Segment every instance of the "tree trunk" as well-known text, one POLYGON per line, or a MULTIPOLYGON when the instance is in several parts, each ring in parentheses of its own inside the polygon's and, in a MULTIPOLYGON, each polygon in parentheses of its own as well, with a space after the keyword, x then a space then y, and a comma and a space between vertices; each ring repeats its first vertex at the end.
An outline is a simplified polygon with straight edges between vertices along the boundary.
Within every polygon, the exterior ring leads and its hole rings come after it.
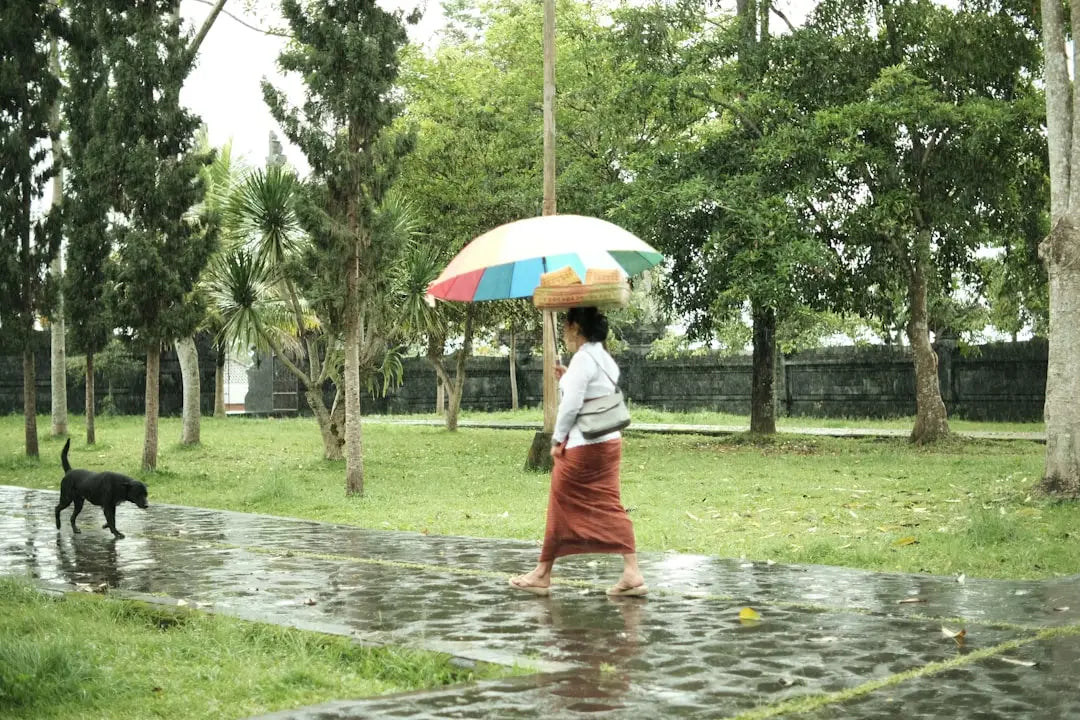
POLYGON ((1080 368, 1080 254, 1080 219, 1071 211, 1055 224, 1050 234, 1040 247, 1040 254, 1047 266, 1049 281, 1050 315, 1049 351, 1044 412, 1047 440, 1045 472, 1038 488, 1042 493, 1062 498, 1080 498, 1080 368))
MULTIPOLYGON (((1074 126, 1080 119, 1075 114, 1075 90, 1069 76, 1063 3, 1052 0, 1042 0, 1047 116, 1047 133, 1051 187, 1051 234, 1040 244, 1039 253, 1047 269, 1049 284, 1049 351, 1044 412, 1047 440, 1045 471, 1039 486, 1039 491, 1058 498, 1080 498, 1080 404, 1077 399, 1080 388, 1080 281, 1080 182, 1080 145, 1074 141, 1078 133, 1074 126)), ((1073 52, 1074 73, 1080 58, 1073 52)))
POLYGON ((220 418, 225 418, 227 414, 225 403, 225 372, 227 356, 227 350, 220 344, 217 348, 215 368, 215 393, 214 416, 220 418))
POLYGON ((474 310, 471 303, 466 310, 463 345, 457 359, 454 381, 451 390, 449 405, 446 418, 446 429, 451 432, 457 431, 462 398, 466 375, 466 359, 471 356, 472 348, 473 318, 474 310))
POLYGON ((910 313, 907 329, 909 341, 913 351, 916 389, 916 417, 910 440, 917 444, 933 443, 948 436, 950 432, 947 420, 947 414, 940 390, 937 356, 930 342, 928 323, 927 271, 929 252, 929 236, 921 232, 916 241, 918 245, 909 275, 909 301, 910 313))
POLYGON ((436 378, 436 406, 435 410, 437 415, 442 416, 445 412, 445 385, 442 380, 438 375, 436 378))
MULTIPOLYGON (((62 291, 57 292, 57 303, 51 318, 51 435, 55 437, 66 436, 68 432, 68 418, 66 372, 66 346, 64 312, 62 291)), ((60 102, 58 98, 53 105, 50 121, 50 128, 55 134, 52 144, 52 151, 54 159, 62 158, 60 102)), ((58 210, 63 200, 63 166, 58 162, 57 172, 52 181, 51 211, 58 210)), ((54 36, 50 42, 50 67, 57 77, 61 77, 58 44, 54 36)), ((59 289, 62 278, 63 270, 62 250, 51 263, 50 272, 59 289)), ((54 6, 59 7, 58 0, 53 1, 54 6)))
MULTIPOLYGON (((58 297, 58 302, 51 326, 51 435, 56 438, 68 435, 68 413, 67 400, 65 332, 62 303, 62 297, 58 297)), ((53 264, 53 272, 59 276, 59 256, 53 264)))
POLYGON ((144 446, 142 462, 142 469, 146 471, 156 470, 158 443, 159 389, 160 363, 160 347, 155 343, 147 352, 146 378, 145 385, 145 401, 144 446))
POLYGON ((510 331, 510 350, 509 355, 510 377, 511 401, 511 409, 515 411, 518 410, 519 403, 518 388, 516 370, 516 336, 512 328, 510 331))
POLYGON ((776 404, 775 400, 776 348, 775 336, 776 326, 776 313, 774 309, 755 305, 752 310, 753 332, 753 350, 751 416, 750 432, 755 433, 776 434, 776 404))
POLYGON ((94 357, 93 353, 87 352, 86 358, 85 398, 86 438, 87 445, 92 445, 96 443, 95 428, 95 399, 94 362, 94 357))
POLYGON ((345 330, 345 365, 344 376, 345 412, 346 491, 347 496, 363 496, 364 486, 360 402, 360 351, 361 333, 358 300, 359 292, 358 261, 354 254, 353 267, 348 274, 345 305, 346 309, 345 330))
POLYGON ((345 434, 344 429, 344 410, 340 411, 341 420, 335 421, 334 414, 326 407, 321 388, 308 388, 305 393, 305 397, 318 424, 324 445, 324 459, 328 460, 339 461, 344 459, 345 434))
POLYGON ((201 382, 197 347, 193 337, 189 336, 175 340, 175 346, 181 370, 183 393, 182 428, 181 445, 194 445, 200 443, 201 409, 201 382))
POLYGON ((28 345, 23 351, 23 389, 24 411, 25 445, 25 452, 28 457, 39 457, 39 450, 36 417, 36 382, 35 353, 28 345))

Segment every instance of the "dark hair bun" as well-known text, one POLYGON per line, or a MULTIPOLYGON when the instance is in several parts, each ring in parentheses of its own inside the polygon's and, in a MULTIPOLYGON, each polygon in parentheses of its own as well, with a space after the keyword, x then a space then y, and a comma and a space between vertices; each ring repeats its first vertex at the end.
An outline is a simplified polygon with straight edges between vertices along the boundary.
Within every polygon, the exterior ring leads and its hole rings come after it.
POLYGON ((576 307, 570 309, 567 314, 567 322, 577 324, 588 342, 605 342, 609 332, 609 325, 606 316, 595 307, 576 307))

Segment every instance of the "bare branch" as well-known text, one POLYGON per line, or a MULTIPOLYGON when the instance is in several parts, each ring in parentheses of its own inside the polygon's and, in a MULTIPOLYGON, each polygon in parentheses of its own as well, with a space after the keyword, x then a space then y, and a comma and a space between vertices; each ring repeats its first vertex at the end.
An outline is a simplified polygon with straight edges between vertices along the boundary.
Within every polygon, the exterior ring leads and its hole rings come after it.
POLYGON ((796 29, 790 21, 784 14, 783 12, 778 9, 774 6, 770 6, 772 13, 779 17, 787 26, 792 33, 796 32, 796 29))
MULTIPOLYGON (((249 29, 268 36, 279 37, 290 39, 293 38, 291 34, 270 28, 262 28, 249 23, 241 18, 223 9, 226 0, 219 0, 216 6, 207 20, 210 24, 216 16, 217 12, 221 12, 232 20, 249 29)), ((212 0, 193 0, 208 6, 213 6, 212 0)), ((204 27, 200 32, 200 36, 204 36, 209 29, 209 25, 204 22, 204 27)), ((193 40, 193 47, 197 50, 198 44, 193 40)), ((202 38, 197 36, 196 40, 200 43, 202 38)))
POLYGON ((764 138, 764 134, 758 125, 748 116, 732 104, 726 102, 709 96, 702 95, 691 90, 688 94, 692 97, 707 103, 712 103, 730 111, 735 115, 760 138, 764 138))

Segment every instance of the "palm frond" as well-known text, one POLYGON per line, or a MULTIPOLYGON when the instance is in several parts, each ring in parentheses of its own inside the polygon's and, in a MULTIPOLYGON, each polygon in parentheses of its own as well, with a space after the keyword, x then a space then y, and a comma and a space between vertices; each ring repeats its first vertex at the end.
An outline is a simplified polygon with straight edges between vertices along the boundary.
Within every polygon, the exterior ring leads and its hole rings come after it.
POLYGON ((293 172, 279 166, 272 166, 266 170, 259 169, 247 175, 232 195, 226 211, 228 224, 253 247, 255 256, 261 263, 269 267, 279 266, 295 255, 300 246, 302 235, 295 211, 295 202, 301 185, 293 172))

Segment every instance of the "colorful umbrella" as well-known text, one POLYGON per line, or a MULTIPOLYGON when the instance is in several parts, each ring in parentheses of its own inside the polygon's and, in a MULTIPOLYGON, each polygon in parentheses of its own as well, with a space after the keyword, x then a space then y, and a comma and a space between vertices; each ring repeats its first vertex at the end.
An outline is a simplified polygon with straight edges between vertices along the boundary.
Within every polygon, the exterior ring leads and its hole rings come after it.
POLYGON ((454 258, 443 272, 429 287, 429 294, 439 299, 457 301, 497 300, 532 296, 542 274, 566 267, 572 267, 584 282, 587 269, 616 269, 630 277, 658 264, 662 259, 661 254, 631 233, 609 222, 597 218, 573 215, 548 215, 520 220, 500 226, 474 239, 454 258))

